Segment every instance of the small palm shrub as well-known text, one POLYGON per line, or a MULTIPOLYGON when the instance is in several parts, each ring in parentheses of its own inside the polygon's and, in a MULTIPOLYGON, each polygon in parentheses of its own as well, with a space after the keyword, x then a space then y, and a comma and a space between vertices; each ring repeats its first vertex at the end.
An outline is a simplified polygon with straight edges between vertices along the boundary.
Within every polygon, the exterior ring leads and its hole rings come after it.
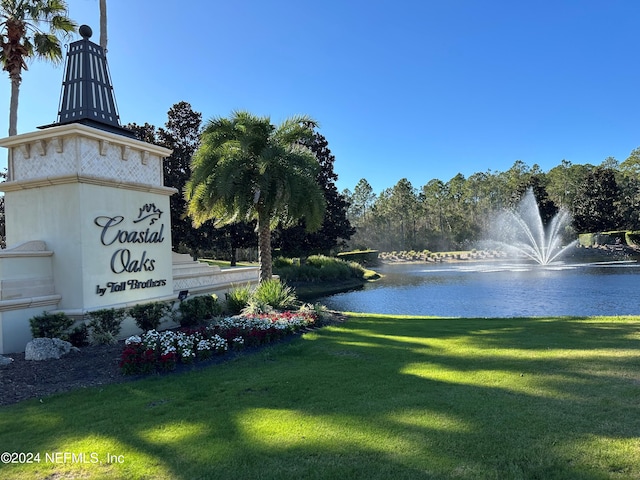
POLYGON ((251 296, 251 289, 250 285, 241 286, 235 287, 229 292, 225 296, 226 309, 230 314, 235 315, 239 314, 247 305, 251 296))
POLYGON ((259 300, 254 297, 251 297, 248 302, 246 306, 242 309, 241 314, 245 316, 251 316, 265 314, 269 314, 274 311, 273 307, 263 301, 259 300))
POLYGON ((181 326, 186 327, 194 326, 202 323, 206 320, 219 315, 222 313, 222 308, 218 301, 218 297, 215 295, 203 295, 201 296, 196 296, 181 302, 179 308, 181 315, 179 321, 181 326))
POLYGON ((144 331, 157 330, 164 317, 168 312, 170 308, 167 304, 160 302, 150 302, 152 303, 138 304, 130 308, 128 312, 131 317, 132 317, 139 328, 144 331))
POLYGON ((266 304, 276 309, 283 310, 293 306, 297 299, 294 290, 290 287, 283 283, 278 279, 270 279, 260 283, 254 292, 252 297, 256 302, 266 304))
POLYGON ((89 326, 91 330, 91 341, 94 345, 109 344, 115 344, 117 335, 120 333, 122 322, 126 313, 126 309, 112 309, 103 309, 94 311, 89 314, 90 319, 89 326))
POLYGON ((44 312, 43 314, 33 317, 29 320, 31 332, 34 338, 44 337, 49 338, 68 338, 67 330, 73 325, 74 320, 63 313, 54 313, 44 312))

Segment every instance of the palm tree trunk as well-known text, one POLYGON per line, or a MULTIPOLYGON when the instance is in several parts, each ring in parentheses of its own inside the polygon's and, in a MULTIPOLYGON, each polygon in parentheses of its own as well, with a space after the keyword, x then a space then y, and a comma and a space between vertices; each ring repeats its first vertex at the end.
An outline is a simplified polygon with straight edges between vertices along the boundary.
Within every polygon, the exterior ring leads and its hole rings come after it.
POLYGON ((260 267, 260 282, 263 282, 272 278, 272 267, 271 244, 271 233, 268 215, 258 215, 257 229, 258 231, 258 259, 260 267))
POLYGON ((231 247, 231 253, 230 266, 233 267, 237 265, 237 249, 234 244, 231 247))
POLYGON ((107 44, 107 11, 106 0, 99 0, 100 18, 99 16, 100 26, 100 46, 106 54, 107 44))
POLYGON ((17 122, 18 104, 20 85, 21 81, 20 77, 11 76, 11 90, 10 105, 9 128, 9 136, 17 135, 17 122))

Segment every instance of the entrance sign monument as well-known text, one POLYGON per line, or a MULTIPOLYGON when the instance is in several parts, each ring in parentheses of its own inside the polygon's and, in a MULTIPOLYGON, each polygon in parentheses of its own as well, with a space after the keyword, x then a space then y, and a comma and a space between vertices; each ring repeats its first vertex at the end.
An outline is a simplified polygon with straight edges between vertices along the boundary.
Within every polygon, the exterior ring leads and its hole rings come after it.
MULTIPOLYGON (((224 270, 194 261, 188 255, 172 253, 169 197, 178 190, 164 186, 163 159, 171 154, 170 150, 134 139, 132 133, 120 126, 105 57, 101 48, 89 40, 92 31, 84 25, 79 32, 84 38, 69 45, 58 122, 34 132, 1 139, 0 146, 9 149, 8 179, 0 187, 5 193, 7 249, 0 251, 0 354, 22 352, 31 338, 29 319, 46 311, 63 312, 79 320, 94 309, 120 308, 153 301, 174 301, 186 289, 191 294, 224 293, 234 284, 258 283, 258 269, 253 267, 224 270)), ((136 328, 130 318, 123 326, 123 335, 135 332, 136 328)))

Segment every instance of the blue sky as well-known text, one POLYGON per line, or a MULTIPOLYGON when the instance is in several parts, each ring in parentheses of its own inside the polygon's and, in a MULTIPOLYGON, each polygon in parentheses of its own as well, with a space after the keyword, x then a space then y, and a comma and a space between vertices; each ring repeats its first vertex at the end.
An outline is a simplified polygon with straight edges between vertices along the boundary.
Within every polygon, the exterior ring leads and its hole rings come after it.
MULTIPOLYGON (((156 0, 108 1, 109 36, 108 59, 122 123, 164 125, 167 111, 175 102, 186 101, 206 119, 241 109, 268 116, 276 123, 294 114, 306 113, 317 120, 335 158, 339 189, 352 188, 364 176, 378 193, 406 176, 416 188, 435 178, 447 181, 458 173, 468 176, 477 172, 508 170, 517 159, 547 171, 562 162, 599 164, 610 155, 622 162, 640 143, 640 37, 637 33, 640 5, 638 0, 555 0, 551 1, 475 0, 369 1, 357 0, 193 0, 182 2, 156 0)), ((17 132, 27 133, 56 120, 63 70, 35 61, 23 75, 17 132)), ((99 42, 98 0, 68 0, 71 18, 93 28, 95 42, 99 42)), ((7 135, 10 85, 5 71, 0 91, 0 135, 7 135)))

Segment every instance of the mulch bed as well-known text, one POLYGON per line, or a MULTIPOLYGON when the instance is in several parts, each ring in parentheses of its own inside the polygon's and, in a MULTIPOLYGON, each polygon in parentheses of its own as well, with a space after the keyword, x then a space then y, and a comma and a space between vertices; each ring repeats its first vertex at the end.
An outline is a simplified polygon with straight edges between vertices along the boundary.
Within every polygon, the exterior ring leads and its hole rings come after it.
POLYGON ((33 398, 41 398, 56 393, 69 391, 74 389, 130 381, 131 379, 122 375, 119 370, 118 364, 124 343, 120 342, 115 345, 104 345, 83 347, 79 352, 72 352, 58 360, 34 361, 25 360, 24 353, 3 355, 14 359, 11 364, 0 368, 0 405, 7 405, 33 398))
MULTIPOLYGON (((14 359, 8 366, 0 366, 0 406, 13 404, 28 399, 45 397, 52 394, 70 391, 74 389, 134 381, 146 376, 125 376, 121 374, 118 364, 124 347, 124 340, 114 345, 103 345, 82 347, 79 352, 72 352, 58 360, 35 361, 25 360, 24 353, 2 355, 14 359)), ((213 363, 218 363, 232 358, 237 354, 227 354, 221 357, 215 357, 211 360, 194 364, 178 370, 201 368, 213 363)), ((324 325, 345 322, 345 317, 335 312, 332 319, 324 322, 324 325)), ((260 347, 243 350, 240 354, 249 354, 264 348, 260 347)), ((291 340, 297 336, 294 335, 283 341, 291 340)))

